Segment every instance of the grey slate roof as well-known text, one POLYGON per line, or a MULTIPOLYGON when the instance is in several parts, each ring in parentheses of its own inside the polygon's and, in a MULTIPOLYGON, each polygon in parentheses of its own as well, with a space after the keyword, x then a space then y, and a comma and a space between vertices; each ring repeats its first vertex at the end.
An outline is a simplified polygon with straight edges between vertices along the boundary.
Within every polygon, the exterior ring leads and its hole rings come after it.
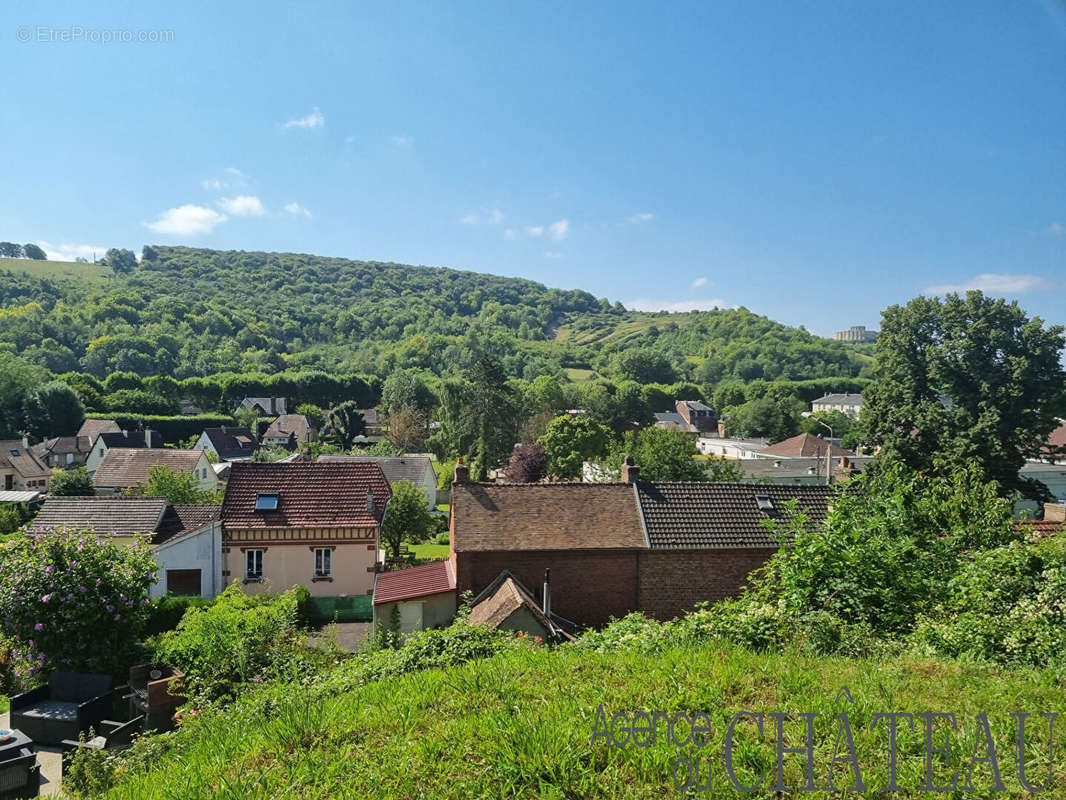
POLYGON ((328 462, 333 461, 348 461, 358 463, 374 462, 380 466, 390 484, 400 480, 407 480, 419 485, 423 483, 427 475, 433 475, 432 460, 426 455, 410 455, 390 457, 353 456, 335 455, 328 454, 319 456, 318 461, 328 462))
POLYGON ((126 536, 136 534, 154 533, 163 518, 167 505, 166 499, 161 497, 139 498, 64 497, 48 497, 39 512, 29 526, 35 533, 64 528, 77 532, 92 530, 101 535, 126 536))
POLYGON ((638 498, 651 549, 777 548, 778 544, 762 524, 766 518, 783 518, 784 504, 790 500, 796 500, 800 510, 805 511, 809 522, 818 524, 825 518, 833 491, 832 487, 696 482, 642 482, 638 485, 638 498), (773 505, 768 511, 760 510, 756 496, 768 497, 773 505))
POLYGON ((157 534, 152 542, 157 545, 172 540, 201 529, 220 519, 221 511, 221 504, 178 504, 168 505, 157 530, 157 534))
POLYGON ((203 429, 202 435, 207 437, 212 449, 220 459, 227 460, 252 457, 259 448, 258 442, 250 430, 244 427, 224 426, 203 429))
POLYGON ((52 471, 32 452, 32 448, 28 448, 24 445, 22 440, 0 440, 0 467, 10 467, 20 474, 24 478, 50 477, 52 471))

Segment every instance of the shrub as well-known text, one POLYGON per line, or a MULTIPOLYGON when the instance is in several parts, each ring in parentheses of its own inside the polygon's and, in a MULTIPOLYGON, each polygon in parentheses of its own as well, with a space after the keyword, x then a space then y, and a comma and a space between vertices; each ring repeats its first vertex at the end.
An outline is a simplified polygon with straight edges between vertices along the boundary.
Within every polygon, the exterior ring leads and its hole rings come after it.
POLYGON ((147 613, 147 591, 155 579, 155 565, 146 543, 114 544, 88 535, 67 532, 17 537, 0 548, 0 622, 14 642, 17 676, 26 677, 56 669, 113 673, 123 671, 141 633, 147 613))
POLYGON ((298 606, 303 595, 295 589, 278 595, 248 595, 234 582, 209 606, 188 608, 176 628, 163 634, 156 643, 156 659, 174 664, 184 671, 194 693, 214 699, 229 694, 236 685, 262 677, 268 670, 284 668, 284 660, 278 658, 278 651, 290 650, 298 639, 298 606))
POLYGON ((439 532, 436 536, 434 541, 438 545, 446 546, 450 544, 450 535, 447 527, 448 521, 446 517, 439 517, 436 519, 443 519, 445 525, 445 529, 439 532))
POLYGON ((211 601, 198 597, 175 596, 168 594, 151 602, 144 631, 145 636, 155 636, 176 628, 187 610, 192 607, 202 608, 210 605, 211 601))

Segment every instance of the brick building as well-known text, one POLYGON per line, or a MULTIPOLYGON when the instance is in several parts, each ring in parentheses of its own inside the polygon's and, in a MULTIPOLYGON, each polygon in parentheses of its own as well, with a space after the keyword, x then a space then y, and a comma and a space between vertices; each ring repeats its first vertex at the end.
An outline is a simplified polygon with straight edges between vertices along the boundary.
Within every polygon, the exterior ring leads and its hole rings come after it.
POLYGON ((812 524, 819 524, 826 514, 833 490, 823 486, 776 486, 724 483, 662 483, 638 481, 639 469, 629 464, 623 466, 622 482, 607 484, 471 484, 466 481, 467 469, 459 464, 452 490, 451 544, 450 558, 458 592, 482 593, 505 570, 526 586, 540 586, 546 569, 551 569, 552 611, 562 618, 584 625, 598 625, 636 610, 661 618, 673 617, 702 601, 715 601, 738 593, 752 571, 764 563, 777 547, 762 520, 784 517, 787 502, 794 501, 812 524))

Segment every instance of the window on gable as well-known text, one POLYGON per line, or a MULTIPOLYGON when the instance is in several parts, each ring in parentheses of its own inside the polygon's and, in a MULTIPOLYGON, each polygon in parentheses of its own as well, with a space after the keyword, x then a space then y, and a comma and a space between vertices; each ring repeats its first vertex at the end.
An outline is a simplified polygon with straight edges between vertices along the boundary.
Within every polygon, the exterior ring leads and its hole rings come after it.
POLYGON ((275 493, 260 493, 257 497, 255 508, 256 511, 277 511, 279 502, 279 495, 275 493))

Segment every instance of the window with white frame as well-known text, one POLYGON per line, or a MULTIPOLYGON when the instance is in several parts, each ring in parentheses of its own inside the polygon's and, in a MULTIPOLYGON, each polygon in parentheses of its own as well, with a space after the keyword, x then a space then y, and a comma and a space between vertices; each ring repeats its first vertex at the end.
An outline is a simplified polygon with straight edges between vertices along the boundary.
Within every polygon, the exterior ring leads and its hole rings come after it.
POLYGON ((328 578, 332 577, 332 548, 315 548, 314 553, 314 578, 328 578))
POLYGON ((245 576, 247 580, 258 580, 263 578, 263 559, 264 551, 260 549, 250 549, 245 551, 246 563, 246 574, 245 576))

